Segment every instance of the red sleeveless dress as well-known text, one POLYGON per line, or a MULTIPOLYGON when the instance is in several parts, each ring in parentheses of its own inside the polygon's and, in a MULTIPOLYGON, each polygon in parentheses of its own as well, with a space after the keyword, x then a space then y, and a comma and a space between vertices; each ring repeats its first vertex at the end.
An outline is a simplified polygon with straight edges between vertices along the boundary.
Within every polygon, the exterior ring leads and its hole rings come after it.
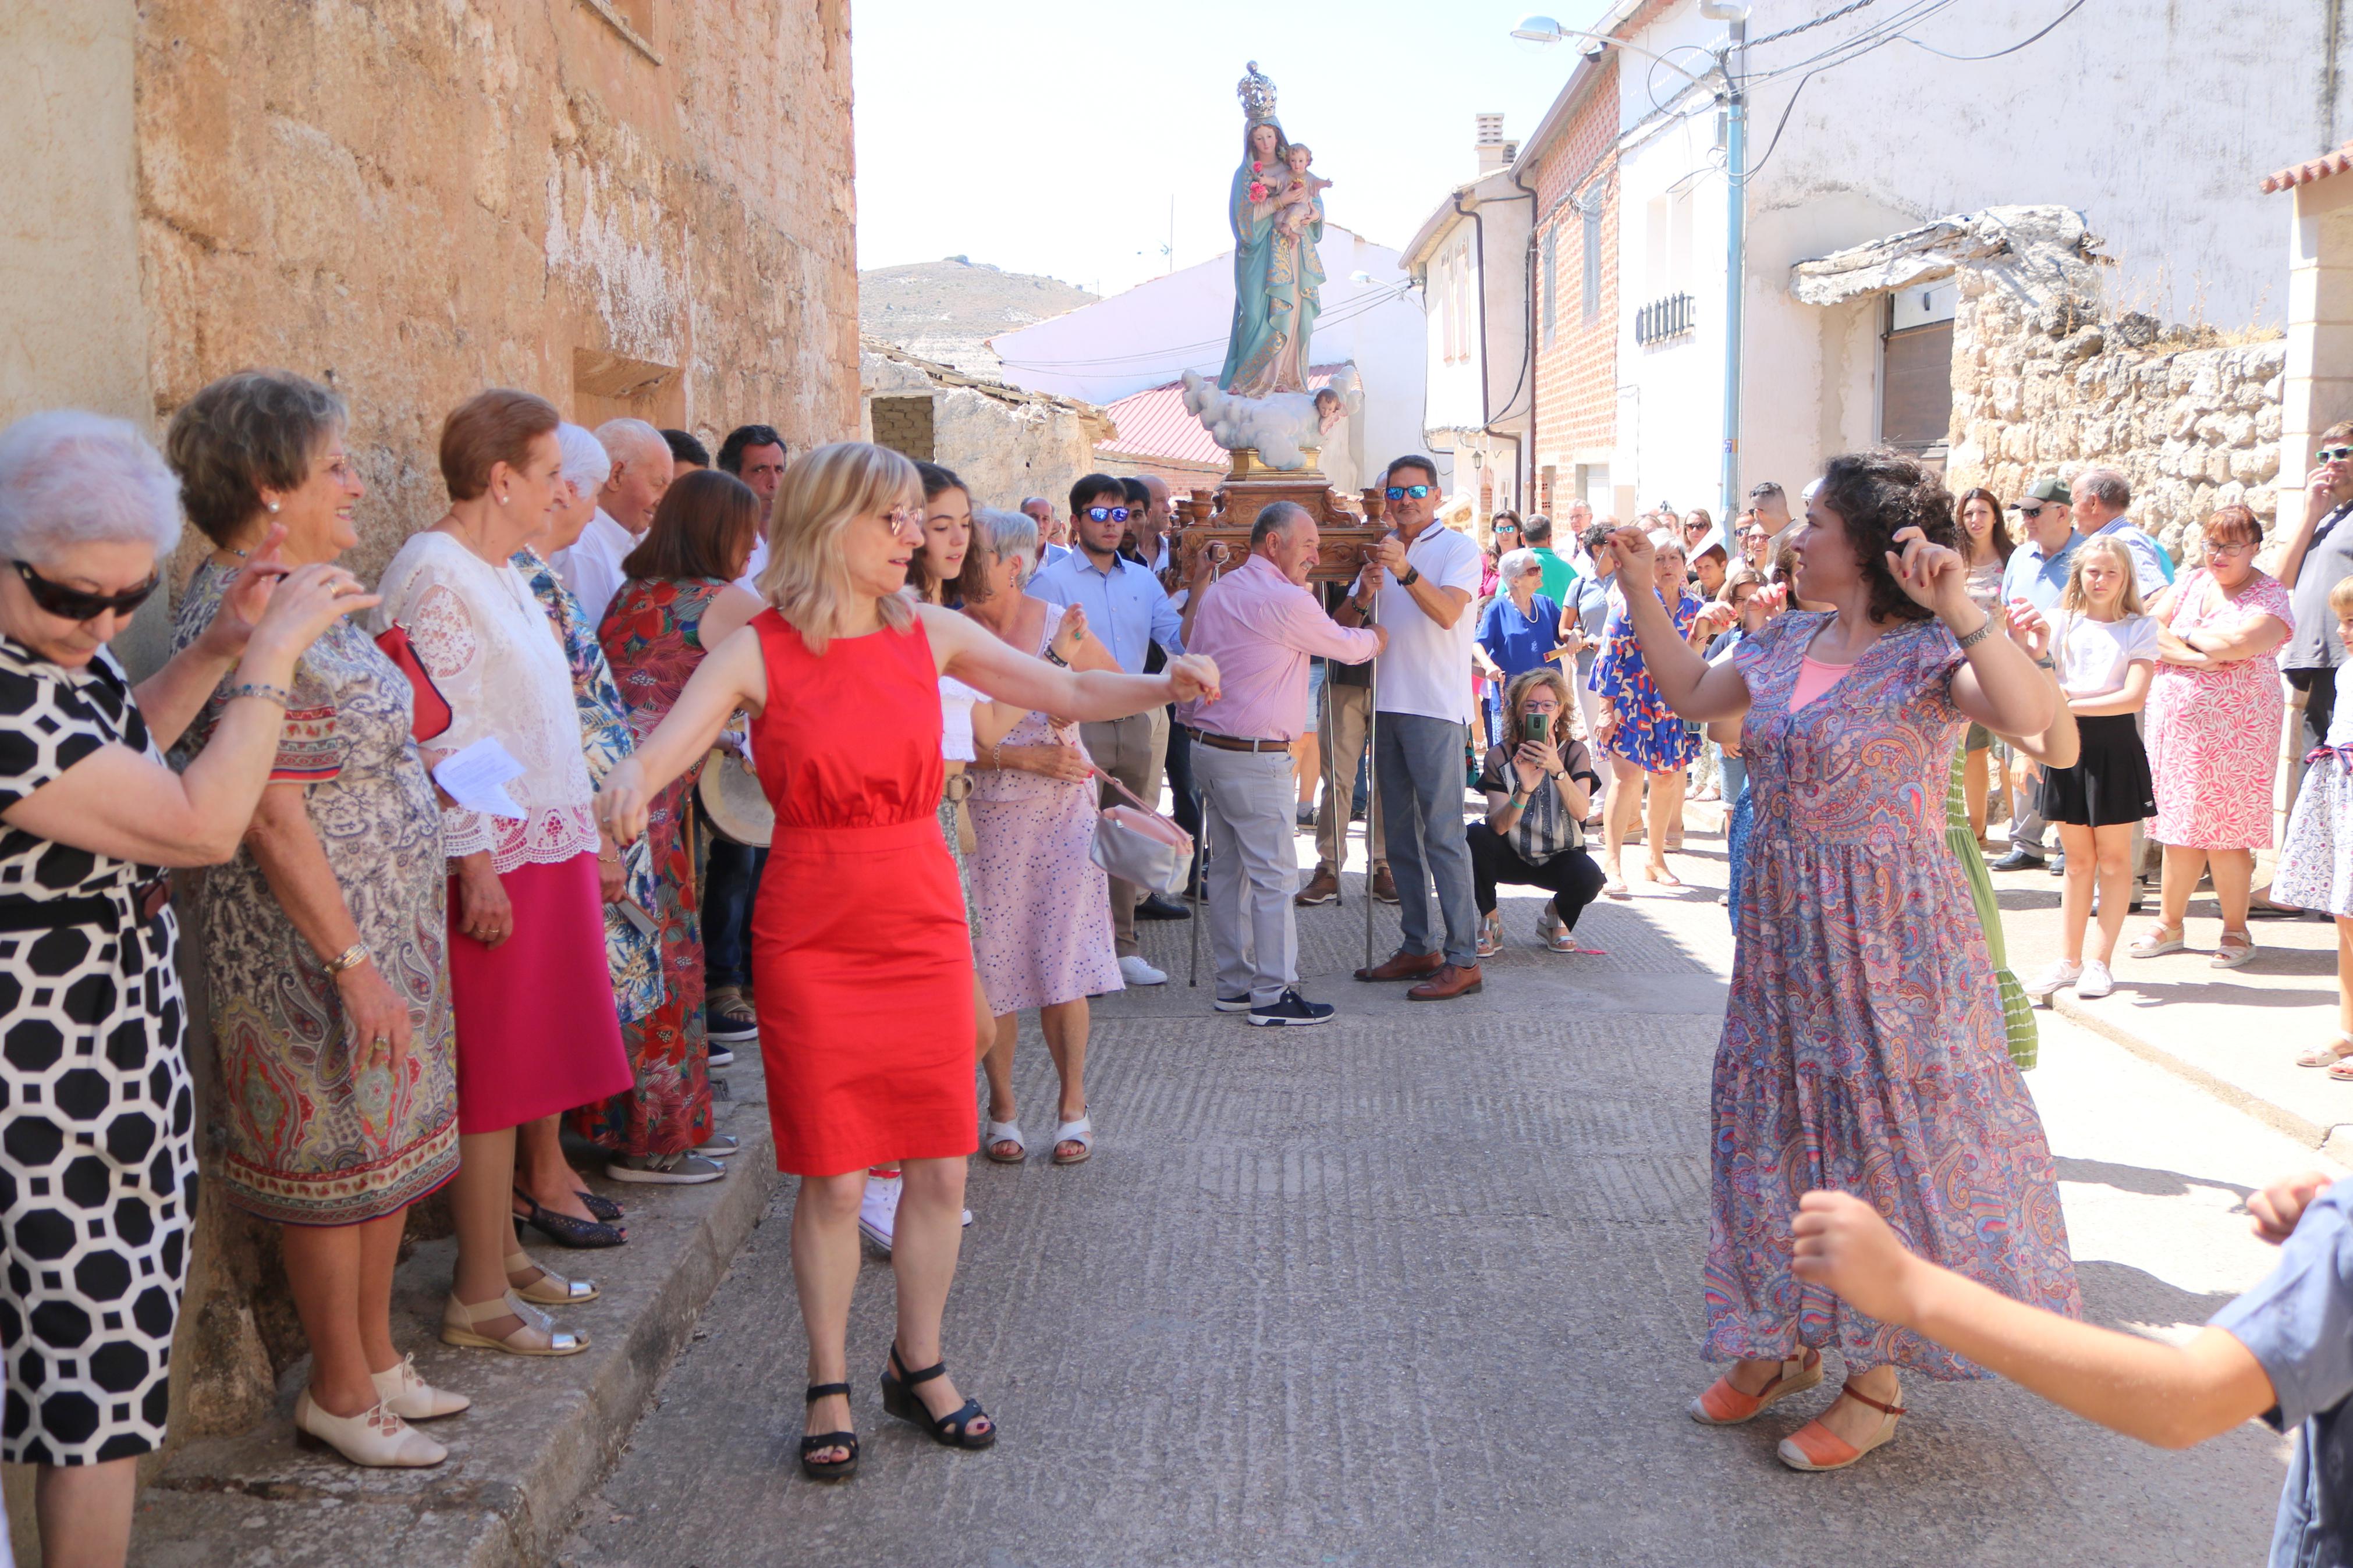
POLYGON ((833 639, 820 658, 772 607, 754 618, 764 658, 767 700, 750 727, 754 765, 776 814, 776 831, 754 909, 752 964, 768 1100, 780 1170, 800 1175, 837 1175, 906 1158, 965 1157, 976 1150, 972 960, 960 884, 935 817, 944 785, 937 672, 923 627, 833 639))

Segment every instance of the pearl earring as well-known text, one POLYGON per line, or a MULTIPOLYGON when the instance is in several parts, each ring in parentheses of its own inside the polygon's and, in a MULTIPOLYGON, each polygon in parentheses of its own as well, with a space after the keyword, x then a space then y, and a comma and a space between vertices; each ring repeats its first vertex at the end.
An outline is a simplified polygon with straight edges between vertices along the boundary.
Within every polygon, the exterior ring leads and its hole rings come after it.
POLYGON ((503 494, 500 494, 495 498, 498 504, 502 506, 507 504, 507 497, 503 494))
POLYGON ((267 507, 268 511, 274 516, 280 512, 280 503, 274 502, 268 502, 267 507))

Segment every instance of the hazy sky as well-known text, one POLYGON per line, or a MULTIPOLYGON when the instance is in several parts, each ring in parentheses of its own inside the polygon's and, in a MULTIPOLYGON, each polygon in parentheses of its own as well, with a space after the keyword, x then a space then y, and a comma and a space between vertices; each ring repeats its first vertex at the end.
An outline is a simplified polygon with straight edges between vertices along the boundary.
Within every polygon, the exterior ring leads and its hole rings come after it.
POLYGON ((1251 58, 1276 85, 1285 133, 1314 147, 1329 220, 1388 246, 1401 247, 1446 193, 1475 173, 1473 113, 1502 110, 1508 138, 1526 136, 1578 62, 1572 44, 1536 45, 1508 36, 1523 15, 1538 8, 1571 27, 1589 25, 1607 0, 1354 0, 1350 4, 1194 0, 1181 6, 1126 0, 867 0, 853 9, 859 265, 869 268, 955 255, 1113 292, 1166 270, 1173 222, 1175 265, 1204 261, 1230 247, 1224 214, 1229 178, 1240 155, 1242 121, 1234 87, 1251 58))

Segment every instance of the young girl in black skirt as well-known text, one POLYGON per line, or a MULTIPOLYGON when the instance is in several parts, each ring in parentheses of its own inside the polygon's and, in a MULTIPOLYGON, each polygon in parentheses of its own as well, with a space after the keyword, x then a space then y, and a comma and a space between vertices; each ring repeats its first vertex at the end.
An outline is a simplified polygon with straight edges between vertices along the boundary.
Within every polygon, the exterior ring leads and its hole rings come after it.
POLYGON ((2135 720, 2147 700, 2158 656, 2158 626, 2143 610, 2131 557, 2119 540, 2095 536, 2076 546, 2066 587, 2050 618, 2052 660, 2079 731, 2082 749, 2075 766, 2044 770, 2041 788, 2041 814, 2058 827, 2066 858, 2063 908, 2063 958, 2025 989, 2038 1000, 2071 984, 2080 999, 2106 996, 2114 988, 2110 962, 2132 896, 2130 854, 2135 826, 2155 812, 2150 770, 2135 720), (2084 944, 2097 877, 2099 930, 2088 959, 2084 944))

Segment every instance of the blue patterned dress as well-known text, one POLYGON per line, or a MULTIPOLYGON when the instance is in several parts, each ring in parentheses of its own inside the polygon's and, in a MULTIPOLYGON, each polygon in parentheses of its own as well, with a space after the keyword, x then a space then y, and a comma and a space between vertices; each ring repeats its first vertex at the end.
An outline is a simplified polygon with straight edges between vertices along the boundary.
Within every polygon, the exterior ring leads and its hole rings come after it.
MULTIPOLYGON (((628 705, 623 701, 601 646, 580 605, 537 551, 525 546, 511 561, 548 615, 566 654, 583 731, 584 752, 592 783, 599 786, 614 766, 634 753, 628 705)), ((617 904, 604 909, 608 963, 619 1021, 626 1025, 646 1017, 662 1005, 666 993, 657 937, 626 917, 617 904)), ((641 911, 654 909, 656 887, 651 847, 643 835, 623 852, 624 885, 629 899, 641 911)))
MULTIPOLYGON (((1672 712, 1648 672, 1622 597, 1613 589, 1602 650, 1594 666, 1588 685, 1615 713, 1616 722, 1605 752, 1635 762, 1650 773, 1669 772, 1687 766, 1699 753, 1699 735, 1672 712)), ((1699 596, 1685 591, 1671 613, 1677 634, 1686 636, 1704 602, 1699 596)))
POLYGON ((1819 1186, 1851 1191, 1871 1202, 1912 1250, 2017 1300, 2073 1317, 2081 1305, 2047 1142, 2027 1089, 2006 1050, 2003 1002, 1968 883, 1941 830, 1950 768, 1968 721, 1949 698, 1961 655, 1941 625, 1921 622, 1887 631, 1830 689, 1793 713, 1788 701, 1805 650, 1827 616, 1788 613, 1741 645, 1734 658, 1753 695, 1742 734, 1754 815, 1736 916, 1739 956, 1713 1078, 1712 1225, 1704 1274, 1707 1359, 1791 1357, 1800 1344, 1838 1351, 1852 1371, 1887 1363, 1951 1381, 1990 1374, 1919 1335, 1871 1319, 1790 1274, 1791 1225, 1801 1194, 1819 1186))

